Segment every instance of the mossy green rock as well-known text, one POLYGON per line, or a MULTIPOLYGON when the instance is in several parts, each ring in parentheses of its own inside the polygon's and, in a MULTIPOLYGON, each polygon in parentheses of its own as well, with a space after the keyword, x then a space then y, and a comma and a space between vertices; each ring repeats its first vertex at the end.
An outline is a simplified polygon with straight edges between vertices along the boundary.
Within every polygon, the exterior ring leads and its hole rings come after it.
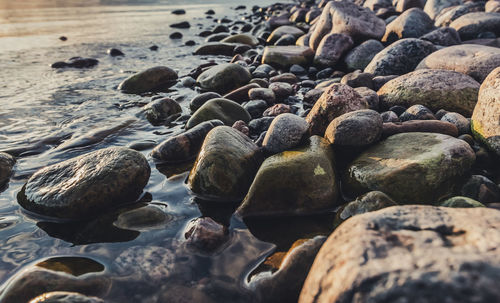
POLYGON ((303 66, 307 66, 312 63, 315 54, 313 50, 306 46, 269 46, 264 49, 262 60, 262 64, 268 64, 275 67, 282 68, 286 68, 296 64, 303 66))
POLYGON ((446 200, 438 205, 439 206, 457 208, 470 208, 481 207, 485 207, 485 205, 473 199, 466 197, 461 196, 457 196, 446 200))
POLYGON ((333 151, 328 141, 318 136, 313 136, 308 141, 306 145, 274 155, 266 159, 260 168, 248 193, 237 212, 243 217, 277 215, 290 215, 314 213, 320 211, 337 207, 338 189, 333 160, 333 151))
POLYGON ((346 193, 359 195, 369 191, 377 190, 385 193, 399 203, 410 204, 414 203, 429 204, 440 200, 456 191, 465 174, 469 171, 475 160, 475 155, 472 149, 466 142, 447 135, 432 133, 422 133, 417 132, 397 134, 390 137, 365 151, 353 161, 343 175, 343 185, 346 193))
POLYGON ((424 69, 415 71, 409 73, 398 77, 388 82, 379 89, 378 93, 380 102, 384 107, 389 108, 396 105, 407 107, 418 104, 423 105, 435 112, 441 109, 460 113, 467 116, 471 115, 477 100, 480 84, 472 78, 464 74, 453 71, 443 70, 424 69))
POLYGON ((246 84, 251 80, 251 75, 249 71, 244 67, 238 64, 228 63, 224 64, 217 65, 211 68, 199 75, 197 81, 203 89, 217 92, 223 94, 233 90, 246 84))
POLYGON ((222 40, 221 41, 221 42, 228 43, 236 43, 249 45, 253 47, 258 45, 259 41, 255 36, 247 34, 237 34, 228 37, 222 40))
POLYGON ((178 76, 176 72, 172 69, 168 67, 164 66, 158 66, 156 67, 150 68, 134 75, 124 80, 118 87, 118 89, 125 93, 134 94, 139 94, 143 93, 157 90, 166 89, 174 85, 177 81, 178 76))
POLYGON ((237 130, 227 126, 218 126, 211 130, 207 135, 193 168, 190 173, 188 180, 188 185, 192 192, 205 199, 213 200, 234 201, 242 199, 247 192, 259 167, 263 161, 263 157, 257 145, 249 138, 237 130))
POLYGON ((232 126, 236 121, 241 120, 248 123, 251 119, 251 117, 247 110, 237 103, 233 101, 227 99, 221 98, 217 98, 208 101, 199 108, 188 121, 186 125, 186 129, 189 129, 203 122, 216 119, 220 120, 226 125, 232 126))

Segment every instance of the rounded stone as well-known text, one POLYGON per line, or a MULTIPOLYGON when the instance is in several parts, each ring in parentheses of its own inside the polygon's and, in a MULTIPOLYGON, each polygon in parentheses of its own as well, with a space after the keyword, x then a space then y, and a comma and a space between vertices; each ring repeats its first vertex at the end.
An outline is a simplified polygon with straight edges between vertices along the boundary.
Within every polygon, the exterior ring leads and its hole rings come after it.
POLYGON ((2 152, 0 152, 0 188, 7 183, 11 176, 13 172, 13 168, 15 164, 16 160, 10 155, 6 153, 2 152))
POLYGON ((235 121, 241 120, 245 122, 249 122, 251 118, 250 114, 239 104, 233 101, 227 99, 221 98, 215 98, 217 99, 212 99, 203 104, 191 117, 188 121, 186 125, 186 129, 189 129, 203 122, 216 119, 222 121, 226 125, 233 125, 235 121))
POLYGON ((383 44, 377 40, 371 39, 362 43, 354 48, 345 55, 344 61, 346 65, 349 70, 364 70, 376 54, 383 50, 384 48, 383 44))
POLYGON ((256 37, 249 34, 237 34, 225 38, 221 40, 221 42, 228 43, 237 43, 242 44, 249 45, 253 47, 259 45, 259 41, 256 37))
POLYGON ((29 301, 29 303, 105 303, 102 299, 95 297, 89 297, 79 293, 73 292, 57 291, 52 292, 48 292, 36 297, 29 301))
POLYGON ((439 120, 449 122, 453 124, 457 127, 459 134, 460 135, 469 134, 470 132, 470 128, 471 124, 469 120, 462 115, 458 113, 452 112, 448 112, 439 120))
POLYGON ((143 111, 147 120, 153 125, 157 125, 161 123, 170 117, 170 116, 178 114, 182 112, 182 109, 178 102, 172 99, 168 98, 163 98, 152 101, 143 107, 143 111))
POLYGON ((383 38, 382 37, 382 42, 393 43, 399 39, 408 38, 418 38, 434 29, 434 23, 432 19, 423 11, 419 8, 412 8, 405 11, 400 15, 393 21, 387 25, 385 34, 383 38))
POLYGON ((300 143, 308 129, 308 124, 304 119, 296 115, 288 113, 284 113, 277 116, 271 124, 267 132, 262 145, 266 151, 272 154, 278 153, 294 147, 300 143))
POLYGON ((288 68, 295 64, 303 66, 309 65, 312 61, 314 57, 314 51, 308 47, 304 46, 267 46, 264 50, 262 59, 262 63, 266 64, 280 68, 288 68))
POLYGON ((134 75, 124 80, 118 87, 118 89, 125 93, 135 94, 139 94, 152 91, 166 89, 174 85, 177 81, 178 76, 176 72, 170 68, 165 66, 158 66, 156 67, 150 68, 134 75))
POLYGON ((342 56, 347 52, 353 47, 354 43, 350 36, 343 34, 335 34, 333 33, 325 35, 321 41, 318 46, 315 54, 314 63, 316 66, 327 67, 334 67, 342 56))
POLYGON ((196 96, 190 101, 189 106, 192 112, 194 112, 202 106, 203 104, 212 99, 220 98, 222 97, 220 94, 212 92, 207 92, 196 96))
POLYGON ((450 198, 443 202, 438 205, 444 207, 459 208, 469 208, 482 207, 486 207, 483 204, 473 199, 466 197, 459 196, 455 196, 455 197, 450 198))
POLYGON ((325 132, 324 136, 331 144, 339 146, 350 147, 355 147, 366 146, 372 144, 380 139, 382 132, 382 118, 379 113, 373 110, 367 109, 350 112, 342 115, 332 120, 325 132))
POLYGON ((485 32, 493 32, 496 36, 500 36, 500 13, 477 12, 473 12, 464 15, 458 18, 449 25, 456 30, 460 36, 462 40, 467 40, 474 39, 478 38, 478 35, 485 32))
POLYGON ((199 75, 197 81, 203 89, 214 91, 220 93, 226 93, 234 89, 242 86, 248 83, 251 79, 251 75, 249 71, 244 67, 238 64, 229 63, 217 65, 211 68, 199 75))

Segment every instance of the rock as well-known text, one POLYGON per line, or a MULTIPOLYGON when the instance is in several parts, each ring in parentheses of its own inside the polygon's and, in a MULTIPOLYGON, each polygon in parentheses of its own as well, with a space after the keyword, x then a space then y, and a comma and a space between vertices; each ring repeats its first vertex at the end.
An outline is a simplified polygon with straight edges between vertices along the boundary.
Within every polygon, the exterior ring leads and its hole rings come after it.
POLYGON ((324 136, 332 145, 347 147, 358 147, 370 145, 379 140, 382 133, 382 126, 383 122, 379 112, 368 109, 346 113, 332 120, 325 132, 324 136))
POLYGON ((333 164, 333 152, 327 141, 317 135, 308 139, 307 145, 274 155, 266 159, 262 164, 246 196, 237 212, 240 216, 244 217, 275 215, 289 215, 308 214, 332 208, 336 206, 339 191, 336 182, 336 176, 333 164))
POLYGON ((476 139, 482 142, 492 151, 498 155, 500 155, 500 126, 499 122, 500 102, 500 67, 497 67, 489 74, 482 84, 479 91, 478 102, 475 107, 472 115, 471 124, 471 129, 476 139))
POLYGON ((163 227, 168 222, 173 220, 172 216, 169 215, 164 211, 158 207, 151 205, 147 205, 145 206, 123 212, 119 214, 117 218, 113 223, 113 225, 123 230, 130 230, 145 231, 157 228, 163 227))
POLYGON ((175 28, 184 29, 190 28, 190 23, 186 21, 182 21, 184 22, 175 23, 170 25, 171 28, 175 28))
POLYGON ((220 94, 212 92, 207 92, 196 96, 190 101, 189 106, 192 112, 194 112, 202 106, 203 104, 212 99, 220 98, 222 97, 220 94))
POLYGON ((181 84, 182 86, 191 88, 195 86, 196 84, 196 80, 193 78, 189 76, 188 76, 181 78, 181 84))
POLYGON ((387 111, 382 113, 381 112, 381 116, 384 123, 391 122, 400 122, 399 118, 395 112, 391 111, 387 111))
POLYGON ((379 90, 382 86, 391 80, 392 80, 398 77, 398 75, 389 75, 387 76, 376 76, 372 78, 373 89, 375 90, 379 90))
POLYGON ((294 147, 300 143, 308 129, 308 123, 302 118, 293 114, 285 113, 277 116, 271 124, 267 132, 262 145, 267 153, 273 154, 285 151, 294 147))
POLYGON ((443 27, 430 32, 427 34, 419 38, 430 42, 436 45, 445 46, 449 46, 461 44, 461 40, 458 34, 455 29, 448 27, 443 27))
POLYGON ((312 61, 314 57, 314 51, 308 47, 300 46, 267 46, 264 50, 262 59, 262 63, 271 65, 280 68, 288 68, 295 64, 303 66, 308 66, 312 61))
POLYGON ((175 15, 182 15, 186 14, 186 11, 183 9, 175 9, 177 10, 173 10, 171 13, 175 15))
MULTIPOLYGON (((225 32, 218 33, 214 33, 209 31, 210 34, 207 33, 208 35, 205 40, 205 42, 218 42, 230 36, 230 34, 225 32)), ((229 50, 229 44, 232 44, 230 43, 224 43, 229 50)), ((235 46, 237 45, 233 45, 233 48, 237 47, 235 46)), ((214 44, 212 45, 216 45, 218 44, 214 44)), ((210 45, 210 43, 207 44, 210 45)), ((230 54, 226 55, 229 56, 229 55, 230 54)))
POLYGON ((345 84, 353 88, 362 87, 372 88, 373 87, 372 82, 373 75, 372 75, 368 73, 364 73, 359 70, 355 71, 347 74, 343 76, 340 83, 345 84))
POLYGON ((488 12, 494 12, 499 13, 500 11, 500 1, 496 1, 497 0, 493 1, 487 1, 485 5, 485 11, 488 12))
POLYGON ((273 44, 281 38, 282 36, 287 35, 291 35, 295 37, 295 39, 299 38, 300 36, 304 35, 304 32, 300 29, 294 26, 285 25, 277 28, 271 33, 267 40, 268 45, 269 44, 273 44))
POLYGON ((432 19, 430 19, 428 15, 419 8, 412 8, 404 12, 393 21, 387 25, 385 34, 383 38, 382 37, 382 42, 392 43, 399 39, 408 38, 418 38, 434 29, 434 23, 432 19))
POLYGON ((226 93, 234 89, 242 86, 248 83, 251 79, 251 75, 249 71, 244 67, 238 64, 228 63, 214 66, 209 69, 201 74, 197 79, 197 81, 203 89, 214 91, 220 93, 226 93))
POLYGON ((233 128, 226 126, 220 126, 211 130, 206 137, 200 152, 188 179, 188 187, 196 194, 208 199, 227 200, 238 200, 244 197, 263 159, 258 147, 249 138, 233 128))
POLYGON ((253 77, 256 78, 269 78, 269 74, 273 72, 274 70, 275 69, 271 66, 267 64, 260 64, 252 73, 253 77))
POLYGON ((188 161, 196 157, 200 149, 206 135, 213 127, 224 125, 222 121, 218 120, 208 120, 197 125, 185 132, 169 138, 161 143, 152 150, 151 156, 157 160, 168 163, 176 163, 188 161))
POLYGON ((399 119, 404 122, 406 121, 415 120, 436 120, 436 118, 432 112, 431 110, 424 106, 419 104, 416 105, 412 105, 400 115, 399 119))
POLYGON ((159 47, 157 45, 153 45, 148 48, 152 51, 157 51, 159 47))
POLYGON ((357 46, 347 53, 343 60, 346 65, 348 70, 364 70, 376 54, 384 49, 384 45, 377 40, 372 39, 364 42, 357 46))
POLYGON ((260 88, 259 84, 251 83, 236 89, 223 96, 223 98, 231 100, 236 102, 240 104, 244 102, 249 101, 249 92, 251 89, 260 88))
POLYGON ((487 178, 481 175, 472 175, 467 181, 462 188, 460 192, 461 196, 465 196, 478 201, 482 203, 492 203, 500 201, 500 187, 493 182, 487 178))
POLYGON ((120 50, 115 48, 111 48, 107 50, 107 54, 113 57, 120 56, 124 56, 124 53, 120 50))
POLYGON ((248 136, 250 136, 250 131, 248 126, 244 121, 240 120, 238 120, 232 125, 232 129, 233 128, 239 131, 245 135, 248 136))
POLYGON ((446 70, 437 70, 421 69, 398 77, 388 82, 380 88, 378 92, 380 103, 385 109, 395 105, 399 105, 407 107, 417 104, 423 105, 434 111, 441 109, 457 112, 465 115, 470 116, 477 101, 477 94, 479 87, 479 83, 469 76, 457 72, 446 70))
MULTIPOLYGON (((256 119, 254 119, 248 123, 248 125, 252 133, 252 134, 256 134, 258 135, 267 130, 270 126, 275 117, 273 116, 271 117, 264 117, 256 119)), ((265 137, 261 138, 264 139, 264 138, 265 137)))
POLYGON ((364 70, 365 72, 370 73, 376 76, 401 75, 408 73, 414 70, 421 60, 425 58, 432 53, 436 51, 436 47, 431 43, 423 40, 412 38, 404 38, 390 45, 376 55, 364 70))
MULTIPOLYGON (((280 82, 281 82, 292 85, 298 82, 298 80, 297 76, 291 73, 283 73, 276 76, 274 76, 269 79, 271 83, 280 82)), ((286 89, 286 90, 290 91, 292 89, 285 85, 286 89)))
MULTIPOLYGON (((226 56, 233 56, 235 48, 239 45, 234 43, 212 42, 215 40, 210 38, 206 39, 210 42, 203 44, 196 48, 193 54, 196 55, 205 55, 226 56)), ((220 36, 220 38, 227 37, 224 35, 220 36)), ((219 39, 214 39, 217 40, 219 39)))
POLYGON ((253 88, 248 91, 248 96, 250 100, 262 100, 266 101, 267 104, 271 105, 275 103, 276 99, 276 97, 272 89, 266 88, 253 88))
POLYGON ((182 39, 183 36, 182 33, 178 32, 175 32, 171 34, 170 33, 169 38, 174 40, 181 39, 182 39))
POLYGON ((165 66, 156 66, 158 67, 149 68, 126 79, 118 85, 118 89, 125 93, 134 94, 139 94, 152 91, 166 89, 174 85, 177 81, 178 76, 176 72, 170 68, 165 66))
POLYGON ((283 82, 272 82, 269 86, 269 88, 274 94, 277 100, 282 100, 290 96, 294 93, 293 87, 289 83, 283 82))
POLYGON ((51 65, 52 68, 64 68, 68 67, 75 68, 89 68, 97 65, 100 62, 96 59, 90 58, 75 57, 71 57, 68 61, 64 62, 56 62, 51 65))
POLYGON ((361 7, 349 1, 336 1, 327 3, 312 33, 309 46, 313 49, 316 50, 324 36, 328 34, 344 34, 350 36, 354 41, 358 43, 368 39, 375 39, 379 40, 384 35, 385 29, 385 22, 374 14, 370 9, 361 7))
POLYGON ((485 10, 485 2, 465 2, 464 4, 452 6, 447 8, 443 10, 436 16, 435 21, 435 25, 439 27, 448 26, 455 20, 464 15, 473 12, 481 12, 485 10))
POLYGON ((467 197, 457 196, 450 198, 443 202, 438 205, 438 206, 455 208, 470 208, 481 207, 485 207, 483 204, 477 201, 467 197))
POLYGON ((451 23, 450 26, 456 30, 460 36, 462 40, 474 39, 479 38, 478 35, 485 32, 493 32, 496 36, 500 36, 500 13, 475 12, 471 12, 460 17, 451 23))
POLYGON ((277 116, 281 114, 287 113, 291 113, 291 108, 289 105, 283 104, 279 103, 281 104, 276 104, 270 107, 264 111, 262 115, 265 117, 277 116))
POLYGON ((16 160, 10 155, 6 153, 2 152, 0 152, 0 189, 8 182, 13 172, 13 168, 15 164, 16 160))
POLYGON ((176 256, 172 250, 163 247, 150 245, 146 247, 142 246, 131 246, 124 250, 112 263, 116 268, 116 272, 122 279, 126 278, 128 282, 137 285, 152 284, 157 286, 160 283, 164 283, 169 278, 170 278, 174 270, 175 258, 176 256))
POLYGON ((379 107, 379 98, 377 93, 371 89, 367 87, 358 87, 354 89, 367 103, 369 108, 370 109, 378 111, 379 107))
POLYGON ((203 217, 201 218, 197 218, 189 222, 185 230, 184 236, 186 240, 186 244, 190 247, 203 252, 214 252, 229 239, 229 235, 228 228, 219 223, 215 222, 211 217, 203 217))
POLYGON ((449 122, 453 124, 457 127, 459 136, 460 135, 469 134, 470 132, 470 121, 459 113, 451 112, 450 113, 446 113, 440 120, 442 121, 449 122))
POLYGON ((188 121, 186 125, 186 129, 190 129, 199 124, 206 121, 217 119, 221 121, 226 125, 233 125, 235 121, 242 120, 245 122, 249 122, 251 118, 250 114, 245 110, 242 106, 235 102, 227 99, 221 98, 216 98, 208 101, 199 108, 191 117, 188 121))
POLYGON ((343 34, 328 34, 323 37, 317 48, 316 53, 314 59, 314 64, 318 66, 327 67, 334 67, 342 56, 353 47, 354 43, 350 36, 343 34))
POLYGON ((330 122, 335 118, 343 114, 357 110, 367 109, 368 105, 364 99, 349 86, 341 84, 333 84, 325 91, 317 101, 307 116, 306 119, 310 126, 310 135, 323 135, 330 122))
POLYGON ((500 290, 495 287, 500 272, 500 258, 496 249, 500 243, 500 211, 484 208, 458 209, 416 205, 414 206, 396 206, 356 216, 344 223, 332 233, 320 250, 312 266, 301 293, 299 303, 320 302, 351 302, 353 297, 359 302, 412 302, 418 292, 418 302, 492 302, 500 300, 500 290))
POLYGON ((274 45, 279 46, 291 45, 295 45, 297 38, 292 35, 288 34, 284 35, 275 42, 274 45))
POLYGON ((424 11, 431 19, 435 19, 440 12, 444 9, 450 7, 462 4, 462 0, 430 0, 425 2, 424 11))
POLYGON ((457 127, 453 124, 448 122, 435 120, 410 120, 412 121, 389 123, 384 123, 383 126, 382 137, 388 137, 396 134, 405 133, 423 132, 430 133, 436 133, 448 135, 454 137, 458 137, 458 131, 457 127))
POLYGON ((378 210, 389 207, 399 205, 395 202, 388 196, 382 192, 378 191, 372 191, 358 197, 353 201, 341 207, 337 212, 336 216, 334 220, 334 228, 338 227, 341 223, 354 216, 378 210))
POLYGON ((466 44, 462 44, 441 49, 431 54, 421 61, 415 69, 439 69, 455 71, 468 75, 481 83, 491 71, 500 65, 500 48, 478 45, 466 44))
POLYGON ((181 113, 182 109, 180 105, 175 100, 168 98, 160 98, 162 99, 157 99, 149 103, 143 107, 143 111, 147 120, 154 125, 159 125, 171 116, 181 113))
POLYGON ((453 193, 457 185, 475 162, 475 155, 471 148, 466 142, 443 134, 427 133, 405 133, 392 136, 365 151, 352 162, 343 176, 343 182, 346 192, 358 194, 374 190, 382 191, 391 197, 397 202, 406 204, 417 203, 433 203, 453 193))
POLYGON ((259 45, 259 41, 256 37, 249 34, 237 34, 228 37, 221 40, 221 42, 228 43, 233 43, 249 45, 253 47, 259 45))
POLYGON ((252 100, 248 102, 243 106, 247 111, 248 111, 252 118, 252 119, 256 119, 262 117, 263 112, 267 109, 268 105, 266 101, 262 100, 252 100))
POLYGON ((45 293, 31 300, 30 303, 104 303, 104 301, 99 298, 95 297, 89 297, 75 292, 56 291, 52 292, 45 293))

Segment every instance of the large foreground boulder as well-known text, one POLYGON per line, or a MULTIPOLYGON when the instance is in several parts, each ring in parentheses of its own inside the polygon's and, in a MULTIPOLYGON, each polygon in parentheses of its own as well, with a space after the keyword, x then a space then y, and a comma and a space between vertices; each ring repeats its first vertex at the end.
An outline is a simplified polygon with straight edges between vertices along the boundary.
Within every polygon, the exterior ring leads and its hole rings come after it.
POLYGON ((174 85, 177 81, 178 76, 176 72, 170 68, 165 66, 158 66, 156 67, 150 68, 134 75, 124 80, 118 87, 118 89, 125 93, 135 94, 139 94, 152 91, 166 89, 174 85))
POLYGON ((471 125, 472 131, 475 137, 487 145, 488 148, 500 156, 500 67, 498 67, 492 71, 484 81, 479 91, 478 103, 475 108, 472 116, 471 125))
POLYGON ((150 167, 146 159, 141 153, 127 148, 117 147, 112 147, 93 152, 40 169, 31 177, 18 195, 18 201, 21 206, 30 211, 43 215, 68 219, 83 219, 119 205, 132 202, 138 198, 150 178, 150 167))
POLYGON ((500 289, 497 285, 500 278, 500 211, 486 208, 459 209, 427 206, 395 206, 389 208, 356 216, 343 223, 328 239, 320 250, 305 282, 299 299, 299 303, 322 302, 336 303, 361 302, 385 303, 406 302, 454 302, 458 303, 481 302, 500 302, 500 289))
POLYGON ((454 112, 458 112, 466 116, 470 116, 477 101, 477 95, 479 90, 480 84, 469 76, 457 72, 445 70, 431 70, 425 69, 415 71, 398 77, 386 83, 378 92, 380 103, 385 108, 389 108, 396 105, 407 107, 417 104, 423 105, 435 112, 441 109, 454 112))
POLYGON ((217 92, 223 94, 231 91, 248 83, 252 79, 250 72, 244 67, 238 64, 231 63, 227 63, 214 66, 204 72, 198 76, 197 81, 203 89, 217 92))
POLYGON ((469 145, 464 141, 447 135, 432 133, 420 133, 416 132, 398 134, 390 137, 367 150, 355 159, 349 166, 343 177, 343 185, 348 193, 362 194, 369 191, 376 190, 384 192, 397 202, 408 204, 412 203, 427 204, 435 203, 456 191, 464 175, 468 172, 475 160, 475 154, 469 145))

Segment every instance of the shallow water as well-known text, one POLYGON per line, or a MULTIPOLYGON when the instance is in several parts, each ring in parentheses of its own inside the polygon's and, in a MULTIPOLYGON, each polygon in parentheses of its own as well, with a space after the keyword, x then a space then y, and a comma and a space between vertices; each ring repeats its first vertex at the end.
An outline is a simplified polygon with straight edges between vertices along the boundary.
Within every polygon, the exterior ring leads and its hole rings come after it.
MULTIPOLYGON (((111 301, 124 302, 133 297, 135 301, 142 301, 153 292, 142 284, 147 279, 168 288, 169 284, 186 286, 190 289, 201 289, 218 302, 253 301, 245 285, 249 275, 273 251, 286 251, 295 239, 321 234, 328 230, 331 218, 301 219, 307 228, 298 227, 294 235, 287 228, 291 222, 275 220, 258 222, 247 222, 250 228, 231 214, 236 205, 206 203, 195 199, 190 195, 184 184, 189 166, 174 172, 164 168, 157 169, 149 156, 152 173, 142 202, 107 214, 88 222, 55 222, 29 214, 18 206, 16 196, 29 176, 41 167, 105 147, 127 145, 135 141, 151 140, 159 142, 180 131, 180 127, 154 127, 141 117, 138 102, 147 102, 151 98, 122 94, 116 90, 117 85, 131 73, 158 65, 168 65, 183 75, 208 59, 191 56, 194 47, 183 46, 184 41, 191 39, 201 43, 204 39, 194 35, 215 22, 205 19, 203 12, 210 8, 217 12, 216 18, 227 16, 235 20, 237 12, 231 9, 244 1, 213 1, 209 4, 203 1, 190 1, 188 6, 181 1, 35 1, 20 1, 0 0, 0 151, 9 151, 18 156, 15 173, 7 189, 0 193, 0 283, 4 282, 21 270, 55 256, 80 256, 90 258, 106 267, 100 274, 113 279, 111 290, 104 296, 111 301), (188 250, 183 244, 183 229, 190 220, 206 214, 229 226, 232 239, 215 254, 202 254, 188 250), (143 251, 157 247, 170 256, 167 271, 172 273, 158 280, 139 274, 147 268, 119 266, 115 260, 136 249, 143 251), (125 229, 117 221, 119 213, 146 205, 157 208, 165 216, 162 220, 125 229), (50 69, 49 64, 74 56, 98 58, 100 65, 89 69, 50 69), (190 30, 180 30, 184 35, 183 41, 169 39, 169 24, 189 19, 192 26, 190 30), (120 48, 127 56, 113 59, 105 51, 111 47, 120 48), (186 8, 187 15, 177 16, 170 14, 171 9, 186 8), (154 44, 160 46, 157 52, 148 50, 154 44), (62 35, 69 37, 64 43, 57 38, 62 35)), ((197 92, 178 86, 161 95, 172 97, 185 106, 197 92)), ((251 4, 266 5, 272 2, 262 0, 251 4)), ((142 152, 147 156, 151 149, 142 152)), ((220 61, 224 58, 211 58, 220 61)))

